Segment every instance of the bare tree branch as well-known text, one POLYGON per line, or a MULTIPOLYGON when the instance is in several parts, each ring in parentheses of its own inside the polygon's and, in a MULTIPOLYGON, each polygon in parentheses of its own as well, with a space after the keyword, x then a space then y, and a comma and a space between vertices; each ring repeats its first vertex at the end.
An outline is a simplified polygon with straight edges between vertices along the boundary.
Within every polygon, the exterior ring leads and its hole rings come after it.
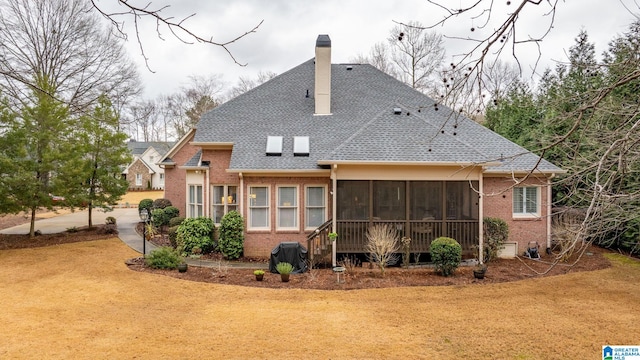
POLYGON ((196 15, 195 13, 178 20, 164 13, 171 5, 167 5, 157 8, 153 8, 151 1, 144 6, 138 6, 134 5, 128 0, 118 0, 119 4, 125 7, 126 10, 121 12, 109 12, 97 4, 95 0, 91 0, 92 6, 104 17, 109 20, 117 31, 125 38, 127 37, 124 27, 124 20, 117 20, 122 17, 129 18, 133 18, 137 41, 143 58, 148 69, 153 72, 149 65, 149 59, 145 53, 143 42, 140 36, 139 21, 145 18, 151 18, 156 24, 156 32, 159 39, 164 40, 160 28, 163 26, 167 28, 176 39, 186 44, 192 44, 196 42, 203 43, 215 46, 221 47, 235 63, 241 66, 246 66, 246 63, 240 63, 231 52, 229 46, 248 35, 257 31, 264 21, 263 19, 251 29, 226 41, 215 41, 213 36, 206 36, 198 34, 188 28, 185 23, 196 15))

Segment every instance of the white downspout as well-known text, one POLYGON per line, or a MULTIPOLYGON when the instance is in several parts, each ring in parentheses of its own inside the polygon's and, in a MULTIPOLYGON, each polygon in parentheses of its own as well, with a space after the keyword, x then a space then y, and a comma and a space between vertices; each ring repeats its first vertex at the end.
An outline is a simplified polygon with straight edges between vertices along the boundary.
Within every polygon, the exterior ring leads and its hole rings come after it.
POLYGON ((207 196, 203 196, 203 201, 207 202, 206 203, 205 210, 205 217, 211 217, 211 213, 212 195, 213 197, 212 192, 210 186, 210 175, 209 177, 210 171, 208 167, 205 171, 205 185, 204 189, 206 190, 207 194, 207 196))
POLYGON ((484 230, 483 232, 484 204, 483 175, 481 172, 479 180, 479 238, 478 259, 480 263, 484 262, 483 256, 484 252, 483 249, 484 241, 483 236, 484 230))
MULTIPOLYGON (((332 168, 331 174, 332 186, 332 228, 334 232, 337 230, 337 222, 336 218, 337 212, 337 174, 336 176, 337 168, 337 164, 334 164, 332 168)), ((340 240, 340 234, 338 234, 338 239, 332 243, 332 266, 335 267, 337 266, 337 255, 336 242, 340 240)))
POLYGON ((239 193, 240 191, 238 203, 239 203, 239 211, 241 215, 245 218, 246 218, 246 214, 244 214, 244 184, 243 175, 241 171, 238 175, 240 180, 239 187, 239 193))
POLYGON ((546 248, 549 249, 551 248, 552 228, 552 191, 551 180, 554 175, 547 179, 547 241, 546 248))

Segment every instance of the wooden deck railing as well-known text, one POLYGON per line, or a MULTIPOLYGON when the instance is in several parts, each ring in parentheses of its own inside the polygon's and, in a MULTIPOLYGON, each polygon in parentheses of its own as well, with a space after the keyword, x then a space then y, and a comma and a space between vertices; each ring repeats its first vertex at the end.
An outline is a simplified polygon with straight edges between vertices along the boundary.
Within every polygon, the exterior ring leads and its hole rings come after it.
POLYGON ((332 250, 332 246, 330 238, 329 240, 328 234, 333 231, 332 228, 332 220, 328 220, 315 230, 307 236, 307 250, 312 264, 317 262, 321 259, 328 255, 332 250))
POLYGON ((403 220, 392 221, 384 220, 338 220, 336 232, 338 233, 337 250, 338 253, 364 253, 364 246, 366 241, 367 227, 377 224, 389 224, 397 230, 399 237, 406 236, 412 239, 410 250, 413 253, 428 253, 430 248, 431 243, 435 238, 443 236, 451 237, 460 243, 463 253, 472 253, 474 245, 478 245, 479 224, 477 220, 413 220, 409 221, 403 220))

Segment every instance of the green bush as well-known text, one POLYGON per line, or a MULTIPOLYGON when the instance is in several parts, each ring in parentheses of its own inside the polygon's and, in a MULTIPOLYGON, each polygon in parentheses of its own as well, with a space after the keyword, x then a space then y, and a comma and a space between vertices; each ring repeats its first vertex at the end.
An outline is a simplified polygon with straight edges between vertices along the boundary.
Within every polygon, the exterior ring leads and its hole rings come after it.
POLYGON ((201 249, 202 253, 206 253, 211 252, 214 248, 213 234, 215 227, 212 219, 205 217, 199 217, 197 218, 188 218, 184 220, 177 230, 177 245, 181 253, 186 254, 191 254, 193 249, 197 248, 201 249))
POLYGON ((168 206, 164 208, 164 211, 166 215, 170 220, 179 216, 179 209, 173 206, 168 206))
POLYGON ((150 215, 153 205, 153 200, 151 199, 144 199, 139 202, 138 209, 139 213, 141 213, 142 209, 146 209, 150 215))
POLYGON ((116 218, 115 218, 111 216, 107 216, 105 220, 105 224, 110 225, 116 225, 116 218))
POLYGON ((167 214, 164 209, 155 209, 151 211, 152 217, 152 222, 155 227, 159 228, 165 225, 168 225, 169 221, 169 216, 168 218, 167 214))
POLYGON ((435 266, 436 270, 440 272, 444 276, 450 276, 460 264, 462 249, 459 243, 454 239, 446 237, 439 237, 432 242, 430 248, 431 259, 435 266))
POLYGON ((180 225, 185 219, 186 218, 182 217, 176 216, 178 217, 174 217, 169 220, 169 227, 176 227, 180 225))
POLYGON ((168 235, 169 241, 171 245, 173 248, 177 248, 178 244, 177 243, 177 231, 179 226, 173 226, 168 228, 168 235))
POLYGON ((233 260, 238 258, 242 255, 244 239, 244 224, 242 216, 236 211, 230 211, 222 217, 219 229, 219 239, 218 248, 225 258, 233 260))
POLYGON ((170 206, 172 206, 172 204, 170 200, 164 198, 160 198, 153 201, 153 208, 156 209, 164 209, 170 206))
POLYGON ((154 250, 148 255, 145 261, 147 266, 154 268, 161 269, 176 269, 183 260, 177 251, 171 248, 165 246, 154 250))
POLYGON ((497 257, 497 253, 507 240, 509 235, 508 225, 503 219, 487 217, 483 219, 484 243, 484 262, 488 262, 497 257))

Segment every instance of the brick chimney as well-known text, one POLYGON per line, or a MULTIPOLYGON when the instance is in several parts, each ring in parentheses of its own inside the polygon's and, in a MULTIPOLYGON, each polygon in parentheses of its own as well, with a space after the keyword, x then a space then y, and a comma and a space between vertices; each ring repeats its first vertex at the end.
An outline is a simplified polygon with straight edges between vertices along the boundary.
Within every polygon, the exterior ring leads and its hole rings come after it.
POLYGON ((315 90, 314 94, 315 102, 315 115, 331 115, 331 41, 328 35, 319 35, 316 42, 315 53, 315 90))

